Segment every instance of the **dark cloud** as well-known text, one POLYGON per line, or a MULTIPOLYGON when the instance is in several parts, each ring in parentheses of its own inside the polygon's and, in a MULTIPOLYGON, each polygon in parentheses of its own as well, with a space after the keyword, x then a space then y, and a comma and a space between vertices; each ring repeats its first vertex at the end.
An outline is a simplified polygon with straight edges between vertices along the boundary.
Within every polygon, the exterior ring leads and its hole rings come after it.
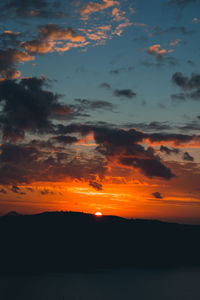
POLYGON ((117 75, 124 69, 121 68, 119 69, 114 69, 109 72, 111 75, 117 75))
POLYGON ((14 139, 23 138, 26 131, 38 133, 51 132, 53 127, 51 119, 64 115, 66 119, 71 110, 66 106, 59 103, 59 97, 58 95, 44 89, 47 82, 45 78, 23 78, 20 82, 8 80, 0 82, 0 101, 2 108, 0 115, 0 122, 3 133, 3 139, 14 139))
POLYGON ((64 127, 58 127, 64 133, 80 133, 81 135, 85 135, 93 131, 95 141, 98 146, 97 146, 96 150, 102 155, 106 157, 108 161, 112 160, 113 158, 118 160, 119 163, 125 166, 129 166, 131 168, 138 168, 143 172, 145 176, 152 177, 158 177, 168 179, 173 178, 174 176, 170 169, 165 166, 161 161, 159 157, 154 154, 154 150, 151 148, 146 149, 138 143, 143 141, 147 136, 143 133, 134 129, 126 130, 107 127, 83 125, 78 124, 74 124, 64 127))
POLYGON ((150 147, 146 149, 138 143, 144 139, 144 134, 138 131, 131 129, 127 131, 121 129, 99 128, 94 129, 94 137, 96 142, 99 146, 97 147, 97 151, 106 156, 108 160, 112 159, 113 157, 117 159, 120 164, 134 168, 140 169, 145 176, 150 177, 158 177, 162 178, 169 179, 173 178, 174 176, 170 169, 165 166, 161 161, 159 157, 154 154, 154 150, 150 147))
POLYGON ((95 181, 89 181, 89 185, 95 189, 95 190, 99 191, 103 190, 103 188, 102 184, 99 183, 95 181))
POLYGON ((39 193, 44 196, 47 195, 52 195, 55 193, 53 191, 46 189, 43 190, 39 193))
POLYGON ((94 133, 95 139, 98 144, 108 139, 109 141, 111 140, 113 144, 117 144, 121 145, 122 141, 126 146, 130 143, 136 143, 148 140, 153 143, 172 142, 177 145, 188 143, 195 139, 196 141, 200 140, 200 135, 193 135, 177 133, 168 133, 164 132, 152 133, 145 133, 137 130, 133 128, 129 130, 118 129, 112 125, 106 124, 99 125, 91 124, 77 124, 73 123, 66 126, 59 124, 55 133, 60 134, 66 134, 79 133, 84 136, 92 132, 94 133))
POLYGON ((142 159, 132 158, 121 158, 120 161, 123 165, 135 167, 133 168, 139 168, 145 176, 149 177, 150 178, 156 177, 165 179, 169 180, 176 176, 171 172, 170 168, 166 167, 158 158, 154 156, 155 157, 142 159))
POLYGON ((76 104, 69 106, 73 109, 74 113, 75 114, 79 114, 82 112, 89 110, 97 110, 101 109, 103 110, 114 111, 112 110, 116 107, 113 104, 107 101, 101 100, 95 100, 83 99, 77 98, 79 99, 75 99, 76 104))
POLYGON ((72 144, 77 142, 79 140, 75 137, 71 136, 59 135, 60 136, 53 137, 53 140, 60 143, 67 144, 72 144))
MULTIPOLYGON (((108 169, 108 165, 115 163, 122 168, 128 168, 130 173, 131 171, 138 168, 141 173, 150 178, 172 179, 175 176, 171 169, 165 164, 154 149, 144 145, 153 142, 172 142, 177 145, 190 142, 194 139, 198 140, 199 137, 194 135, 158 133, 145 133, 134 129, 126 130, 117 128, 112 125, 102 123, 96 124, 72 124, 67 125, 59 124, 54 126, 53 136, 48 136, 48 140, 32 140, 26 143, 18 142, 18 144, 5 143, 0 146, 0 184, 5 185, 9 185, 20 186, 20 184, 28 184, 39 181, 62 181, 70 178, 88 181, 91 186, 91 181, 95 189, 101 187, 93 183, 97 183, 96 178, 103 179, 108 169), (77 154, 73 147, 69 150, 68 145, 76 142, 78 139, 92 133, 96 144, 96 149, 89 154, 85 154, 84 151, 77 154)), ((162 145, 161 150, 168 154, 179 152, 173 148, 167 148, 162 145)))
POLYGON ((181 151, 179 149, 173 148, 172 149, 162 145, 160 148, 160 151, 166 153, 168 155, 173 154, 177 154, 181 151))
MULTIPOLYGON (((107 126, 109 125, 100 126, 90 125, 72 124, 67 126, 59 126, 57 132, 60 133, 67 134, 78 133, 84 136, 90 133, 94 133, 94 138, 97 145, 96 151, 105 156, 108 161, 117 160, 120 164, 134 168, 139 168, 147 177, 157 177, 169 179, 174 177, 174 175, 169 168, 164 165, 159 156, 156 155, 154 149, 150 147, 145 149, 142 142, 147 141, 147 143, 157 143, 161 144, 164 142, 170 142, 178 146, 189 143, 193 140, 197 142, 200 138, 198 135, 192 135, 169 133, 146 133, 133 129, 125 130, 107 126)), ((161 151, 169 154, 173 153, 178 154, 179 150, 175 148, 169 148, 161 145, 161 151)))
POLYGON ((146 123, 127 123, 123 125, 124 127, 129 128, 135 128, 140 130, 149 131, 155 131, 153 130, 159 131, 170 130, 172 129, 171 125, 167 122, 162 122, 152 121, 154 122, 146 123))
POLYGON ((115 89, 113 92, 114 96, 122 98, 128 98, 130 99, 136 96, 136 93, 134 92, 130 89, 124 89, 118 90, 120 89, 115 89))
POLYGON ((94 130, 92 125, 80 124, 73 123, 71 124, 66 126, 61 124, 60 123, 57 127, 56 133, 59 134, 64 134, 79 133, 83 136, 85 136, 94 130))
POLYGON ((173 83, 174 83, 179 86, 179 87, 185 91, 187 90, 191 90, 195 88, 196 89, 200 88, 200 75, 198 74, 192 73, 190 78, 189 78, 185 76, 180 72, 177 72, 173 74, 172 79, 173 83))
POLYGON ((21 190, 18 186, 14 185, 11 187, 11 191, 14 193, 23 195, 26 194, 22 191, 21 190))
POLYGON ((123 146, 125 147, 133 144, 134 143, 142 141, 144 136, 143 133, 140 132, 133 129, 126 131, 122 129, 115 129, 103 127, 93 127, 95 128, 90 128, 92 129, 94 133, 95 141, 99 144, 105 143, 108 144, 116 146, 123 146))
POLYGON ((53 145, 51 140, 50 139, 48 140, 39 140, 33 139, 35 140, 31 140, 29 143, 30 146, 39 150, 42 149, 53 149, 54 146, 53 145))
POLYGON ((101 87, 99 88, 104 88, 108 90, 112 91, 112 92, 115 97, 124 98, 128 98, 130 99, 136 96, 137 94, 130 89, 114 89, 106 82, 105 82, 99 86, 101 87))
POLYGON ((186 151, 183 155, 183 160, 190 161, 190 162, 194 161, 194 158, 187 152, 186 151))
POLYGON ((187 143, 193 140, 194 138, 199 139, 200 137, 198 136, 182 134, 170 133, 154 133, 146 135, 146 138, 150 140, 152 142, 160 142, 158 143, 165 142, 174 142, 174 144, 178 145, 180 144, 187 143))
POLYGON ((14 79, 19 77, 21 73, 16 69, 16 65, 20 63, 22 63, 33 60, 35 58, 34 57, 23 51, 15 49, 9 48, 10 49, 1 50, 0 48, 0 81, 7 79, 14 79))
POLYGON ((7 17, 28 18, 50 18, 63 17, 67 15, 67 13, 65 7, 61 4, 64 2, 57 0, 50 0, 52 1, 44 0, 10 0, 8 1, 4 1, 0 4, 1 18, 7 17))
POLYGON ((185 76, 180 72, 177 72, 173 74, 172 78, 172 82, 183 90, 183 93, 175 94, 171 95, 172 99, 175 100, 187 100, 185 99, 199 100, 200 98, 200 75, 195 73, 192 73, 190 78, 189 78, 185 76))
MULTIPOLYGON (((56 181, 62 181, 71 178, 79 180, 94 180, 98 174, 101 179, 107 169, 105 158, 97 154, 92 157, 85 156, 81 153, 77 156, 72 151, 68 152, 66 149, 56 148, 55 151, 49 150, 37 149, 29 144, 3 144, 0 148, 0 184, 5 185, 11 185, 15 187, 21 184, 29 184, 33 182, 56 181)), ((18 188, 14 188, 13 191, 21 192, 18 188)))
POLYGON ((199 131, 200 129, 200 122, 197 120, 193 120, 195 121, 192 121, 178 127, 180 130, 185 131, 199 131))
POLYGON ((163 199, 163 198, 160 192, 156 192, 152 193, 152 195, 153 196, 157 199, 163 199))

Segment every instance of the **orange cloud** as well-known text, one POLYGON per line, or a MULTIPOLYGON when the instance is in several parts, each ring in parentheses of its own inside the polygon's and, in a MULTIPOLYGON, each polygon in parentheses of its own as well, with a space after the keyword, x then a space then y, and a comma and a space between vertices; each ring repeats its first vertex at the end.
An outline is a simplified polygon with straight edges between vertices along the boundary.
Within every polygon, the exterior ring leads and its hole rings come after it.
POLYGON ((132 23, 128 20, 124 23, 122 23, 117 26, 114 31, 113 34, 120 36, 121 36, 122 32, 123 34, 123 29, 127 27, 132 25, 132 23))
POLYGON ((16 33, 10 30, 6 30, 5 29, 4 34, 11 35, 15 36, 20 34, 20 32, 16 32, 16 33))
POLYGON ((72 28, 63 28, 55 24, 49 24, 39 27, 38 32, 38 38, 34 40, 22 43, 22 47, 26 49, 29 53, 38 54, 43 54, 55 51, 63 51, 63 52, 68 50, 72 47, 78 47, 84 45, 85 39, 85 37, 76 33, 72 28), (57 47, 57 44, 61 41, 67 41, 67 40, 71 42, 71 44, 69 44, 63 48, 61 47, 57 47), (72 44, 75 43, 75 46, 72 44))
POLYGON ((126 20, 126 17, 124 17, 125 13, 126 12, 123 12, 118 8, 115 7, 112 11, 112 16, 113 16, 115 21, 120 22, 126 20))
POLYGON ((119 5, 119 3, 118 1, 108 0, 103 0, 102 3, 92 2, 90 2, 83 7, 81 11, 81 15, 84 20, 87 20, 89 15, 96 12, 106 9, 115 5, 119 5))
POLYGON ((147 51, 149 54, 154 55, 162 56, 167 53, 167 50, 165 49, 161 49, 161 46, 159 44, 155 44, 155 45, 150 46, 147 51))

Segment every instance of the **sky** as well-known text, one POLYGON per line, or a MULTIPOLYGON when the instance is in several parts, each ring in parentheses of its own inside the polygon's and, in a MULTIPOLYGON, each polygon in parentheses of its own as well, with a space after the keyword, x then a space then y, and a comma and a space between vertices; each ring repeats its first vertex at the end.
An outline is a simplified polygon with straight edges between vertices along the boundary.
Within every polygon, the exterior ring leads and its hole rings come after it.
POLYGON ((200 223, 200 159, 199 155, 200 141, 200 45, 199 41, 200 25, 200 0, 135 0, 103 0, 99 1, 71 0, 3 0, 0 4, 0 128, 1 135, 0 154, 0 214, 16 211, 20 213, 36 213, 44 211, 79 211, 90 213, 100 211, 104 214, 115 215, 131 218, 144 218, 186 223, 200 223))

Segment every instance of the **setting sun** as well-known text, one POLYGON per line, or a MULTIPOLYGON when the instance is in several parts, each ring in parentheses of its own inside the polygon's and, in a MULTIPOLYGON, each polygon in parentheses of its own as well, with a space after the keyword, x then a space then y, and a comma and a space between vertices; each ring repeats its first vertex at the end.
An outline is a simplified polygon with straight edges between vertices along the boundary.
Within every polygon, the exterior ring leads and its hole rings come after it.
POLYGON ((102 215, 102 213, 101 212, 97 212, 96 211, 95 216, 101 217, 102 215))

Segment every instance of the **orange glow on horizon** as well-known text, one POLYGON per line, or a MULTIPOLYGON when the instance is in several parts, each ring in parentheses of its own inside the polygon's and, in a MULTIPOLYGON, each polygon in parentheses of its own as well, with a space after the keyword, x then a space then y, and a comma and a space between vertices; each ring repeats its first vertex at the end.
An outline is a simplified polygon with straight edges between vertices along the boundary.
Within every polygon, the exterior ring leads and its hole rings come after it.
POLYGON ((175 220, 199 220, 200 209, 199 194, 195 188, 199 182, 199 178, 194 171, 190 172, 190 182, 188 182, 188 175, 185 170, 184 165, 180 167, 173 165, 175 172, 178 176, 171 181, 167 181, 159 179, 148 179, 138 172, 134 171, 135 178, 127 177, 125 178, 123 173, 119 175, 117 167, 114 167, 103 180, 96 178, 96 181, 102 184, 102 189, 96 189, 89 185, 89 182, 84 180, 72 180, 69 178, 61 182, 37 182, 27 185, 18 185, 20 193, 14 193, 8 188, 6 192, 0 196, 0 213, 3 214, 13 210, 21 213, 29 214, 47 211, 71 211, 89 213, 95 216, 100 217, 96 212, 100 212, 104 215, 114 215, 129 218, 156 219, 177 221, 175 220), (155 192, 160 192, 160 197, 154 197, 155 192))

